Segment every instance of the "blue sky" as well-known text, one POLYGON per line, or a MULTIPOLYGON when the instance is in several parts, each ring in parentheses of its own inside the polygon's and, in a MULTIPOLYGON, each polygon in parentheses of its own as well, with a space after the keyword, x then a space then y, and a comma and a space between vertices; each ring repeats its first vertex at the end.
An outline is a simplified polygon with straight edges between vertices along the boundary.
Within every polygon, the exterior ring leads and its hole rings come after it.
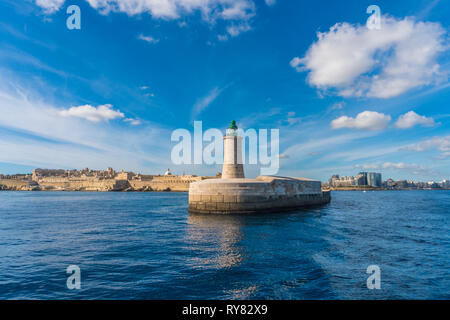
MULTIPOLYGON (((362 170, 383 172, 383 178, 423 180, 450 179, 450 88, 448 77, 450 69, 449 34, 450 3, 446 1, 361 1, 215 0, 202 1, 174 0, 77 0, 24 1, 0 0, 0 173, 30 172, 34 167, 55 168, 113 168, 148 173, 161 173, 169 166, 175 173, 215 174, 219 167, 172 165, 170 158, 172 131, 178 128, 193 129, 192 120, 202 120, 204 128, 224 129, 233 118, 244 128, 276 128, 280 130, 281 175, 300 176, 325 180, 332 174, 353 175, 362 170), (365 25, 368 18, 367 7, 373 4, 380 6, 382 17, 380 30, 369 30, 365 25), (67 6, 77 4, 81 10, 81 30, 67 30, 67 6)), ((257 168, 248 167, 247 176, 257 176, 257 168)))

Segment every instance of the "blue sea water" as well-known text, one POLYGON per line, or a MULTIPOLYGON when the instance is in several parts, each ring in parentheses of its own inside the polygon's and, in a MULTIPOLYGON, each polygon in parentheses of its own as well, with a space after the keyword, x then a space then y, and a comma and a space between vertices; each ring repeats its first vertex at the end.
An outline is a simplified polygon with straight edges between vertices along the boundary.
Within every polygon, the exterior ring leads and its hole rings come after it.
POLYGON ((187 212, 188 195, 184 193, 5 192, 0 192, 0 299, 450 299, 450 191, 332 192, 332 201, 329 205, 287 213, 244 216, 215 216, 193 215, 187 212), (368 265, 379 265, 381 272, 381 290, 369 290, 365 282, 369 276, 366 272, 368 265), (81 271, 81 289, 69 290, 66 285, 67 275, 66 268, 70 265, 78 265, 81 271))

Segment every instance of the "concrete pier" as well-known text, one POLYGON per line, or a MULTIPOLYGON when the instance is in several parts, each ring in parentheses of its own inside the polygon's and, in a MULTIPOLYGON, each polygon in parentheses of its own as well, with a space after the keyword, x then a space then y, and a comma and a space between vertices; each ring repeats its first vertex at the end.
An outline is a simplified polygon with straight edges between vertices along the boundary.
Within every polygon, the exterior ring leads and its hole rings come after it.
POLYGON ((189 212, 196 213, 229 214, 276 212, 293 210, 307 206, 323 204, 330 202, 330 192, 322 192, 320 181, 309 180, 301 178, 292 178, 268 176, 260 176, 255 179, 212 179, 199 182, 191 183, 189 191, 189 212))

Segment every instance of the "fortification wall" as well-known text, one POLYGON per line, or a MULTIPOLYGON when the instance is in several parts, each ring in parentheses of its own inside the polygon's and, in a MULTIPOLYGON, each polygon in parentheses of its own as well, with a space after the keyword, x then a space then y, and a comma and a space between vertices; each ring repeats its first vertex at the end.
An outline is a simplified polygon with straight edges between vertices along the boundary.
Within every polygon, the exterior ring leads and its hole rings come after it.
POLYGON ((73 183, 86 182, 93 182, 106 181, 110 180, 111 181, 115 179, 108 179, 100 178, 92 176, 93 177, 43 177, 38 179, 37 182, 45 184, 46 183, 65 183, 69 182, 73 183))
POLYGON ((152 180, 148 181, 130 180, 129 182, 131 187, 136 191, 175 191, 186 192, 189 190, 189 186, 190 182, 188 181, 176 181, 175 179, 171 181, 164 181, 152 180))
POLYGON ((7 179, 0 179, 0 190, 32 190, 55 191, 146 191, 167 191, 188 192, 190 183, 203 180, 206 177, 186 176, 156 176, 152 179, 136 180, 132 179, 128 180, 114 178, 90 177, 64 177, 58 176, 56 177, 40 177, 35 181, 30 181, 7 179))
POLYGON ((133 190, 138 191, 168 191, 185 192, 189 191, 189 187, 190 183, 191 183, 203 180, 203 177, 189 176, 155 176, 150 180, 129 180, 130 185, 133 190))
POLYGON ((21 180, 5 179, 0 179, 0 190, 22 191, 27 191, 35 189, 38 187, 37 183, 33 182, 25 181, 21 180))
POLYGON ((39 184, 42 190, 55 190, 78 191, 120 191, 129 188, 130 186, 127 180, 103 179, 104 180, 94 179, 86 179, 74 180, 68 179, 50 178, 47 178, 39 180, 39 184))

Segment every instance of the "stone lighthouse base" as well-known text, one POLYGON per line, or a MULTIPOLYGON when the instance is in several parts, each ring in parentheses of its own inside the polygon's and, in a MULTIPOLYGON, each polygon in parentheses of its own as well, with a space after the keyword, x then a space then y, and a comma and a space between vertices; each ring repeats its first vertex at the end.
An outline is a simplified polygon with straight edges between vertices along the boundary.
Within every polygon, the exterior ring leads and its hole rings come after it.
POLYGON ((293 210, 307 206, 330 203, 330 191, 324 192, 321 189, 321 182, 302 178, 291 178, 271 176, 260 176, 255 179, 245 179, 241 178, 227 179, 210 179, 192 183, 190 184, 189 193, 189 212, 194 213, 227 214, 236 214, 274 212, 293 210))

